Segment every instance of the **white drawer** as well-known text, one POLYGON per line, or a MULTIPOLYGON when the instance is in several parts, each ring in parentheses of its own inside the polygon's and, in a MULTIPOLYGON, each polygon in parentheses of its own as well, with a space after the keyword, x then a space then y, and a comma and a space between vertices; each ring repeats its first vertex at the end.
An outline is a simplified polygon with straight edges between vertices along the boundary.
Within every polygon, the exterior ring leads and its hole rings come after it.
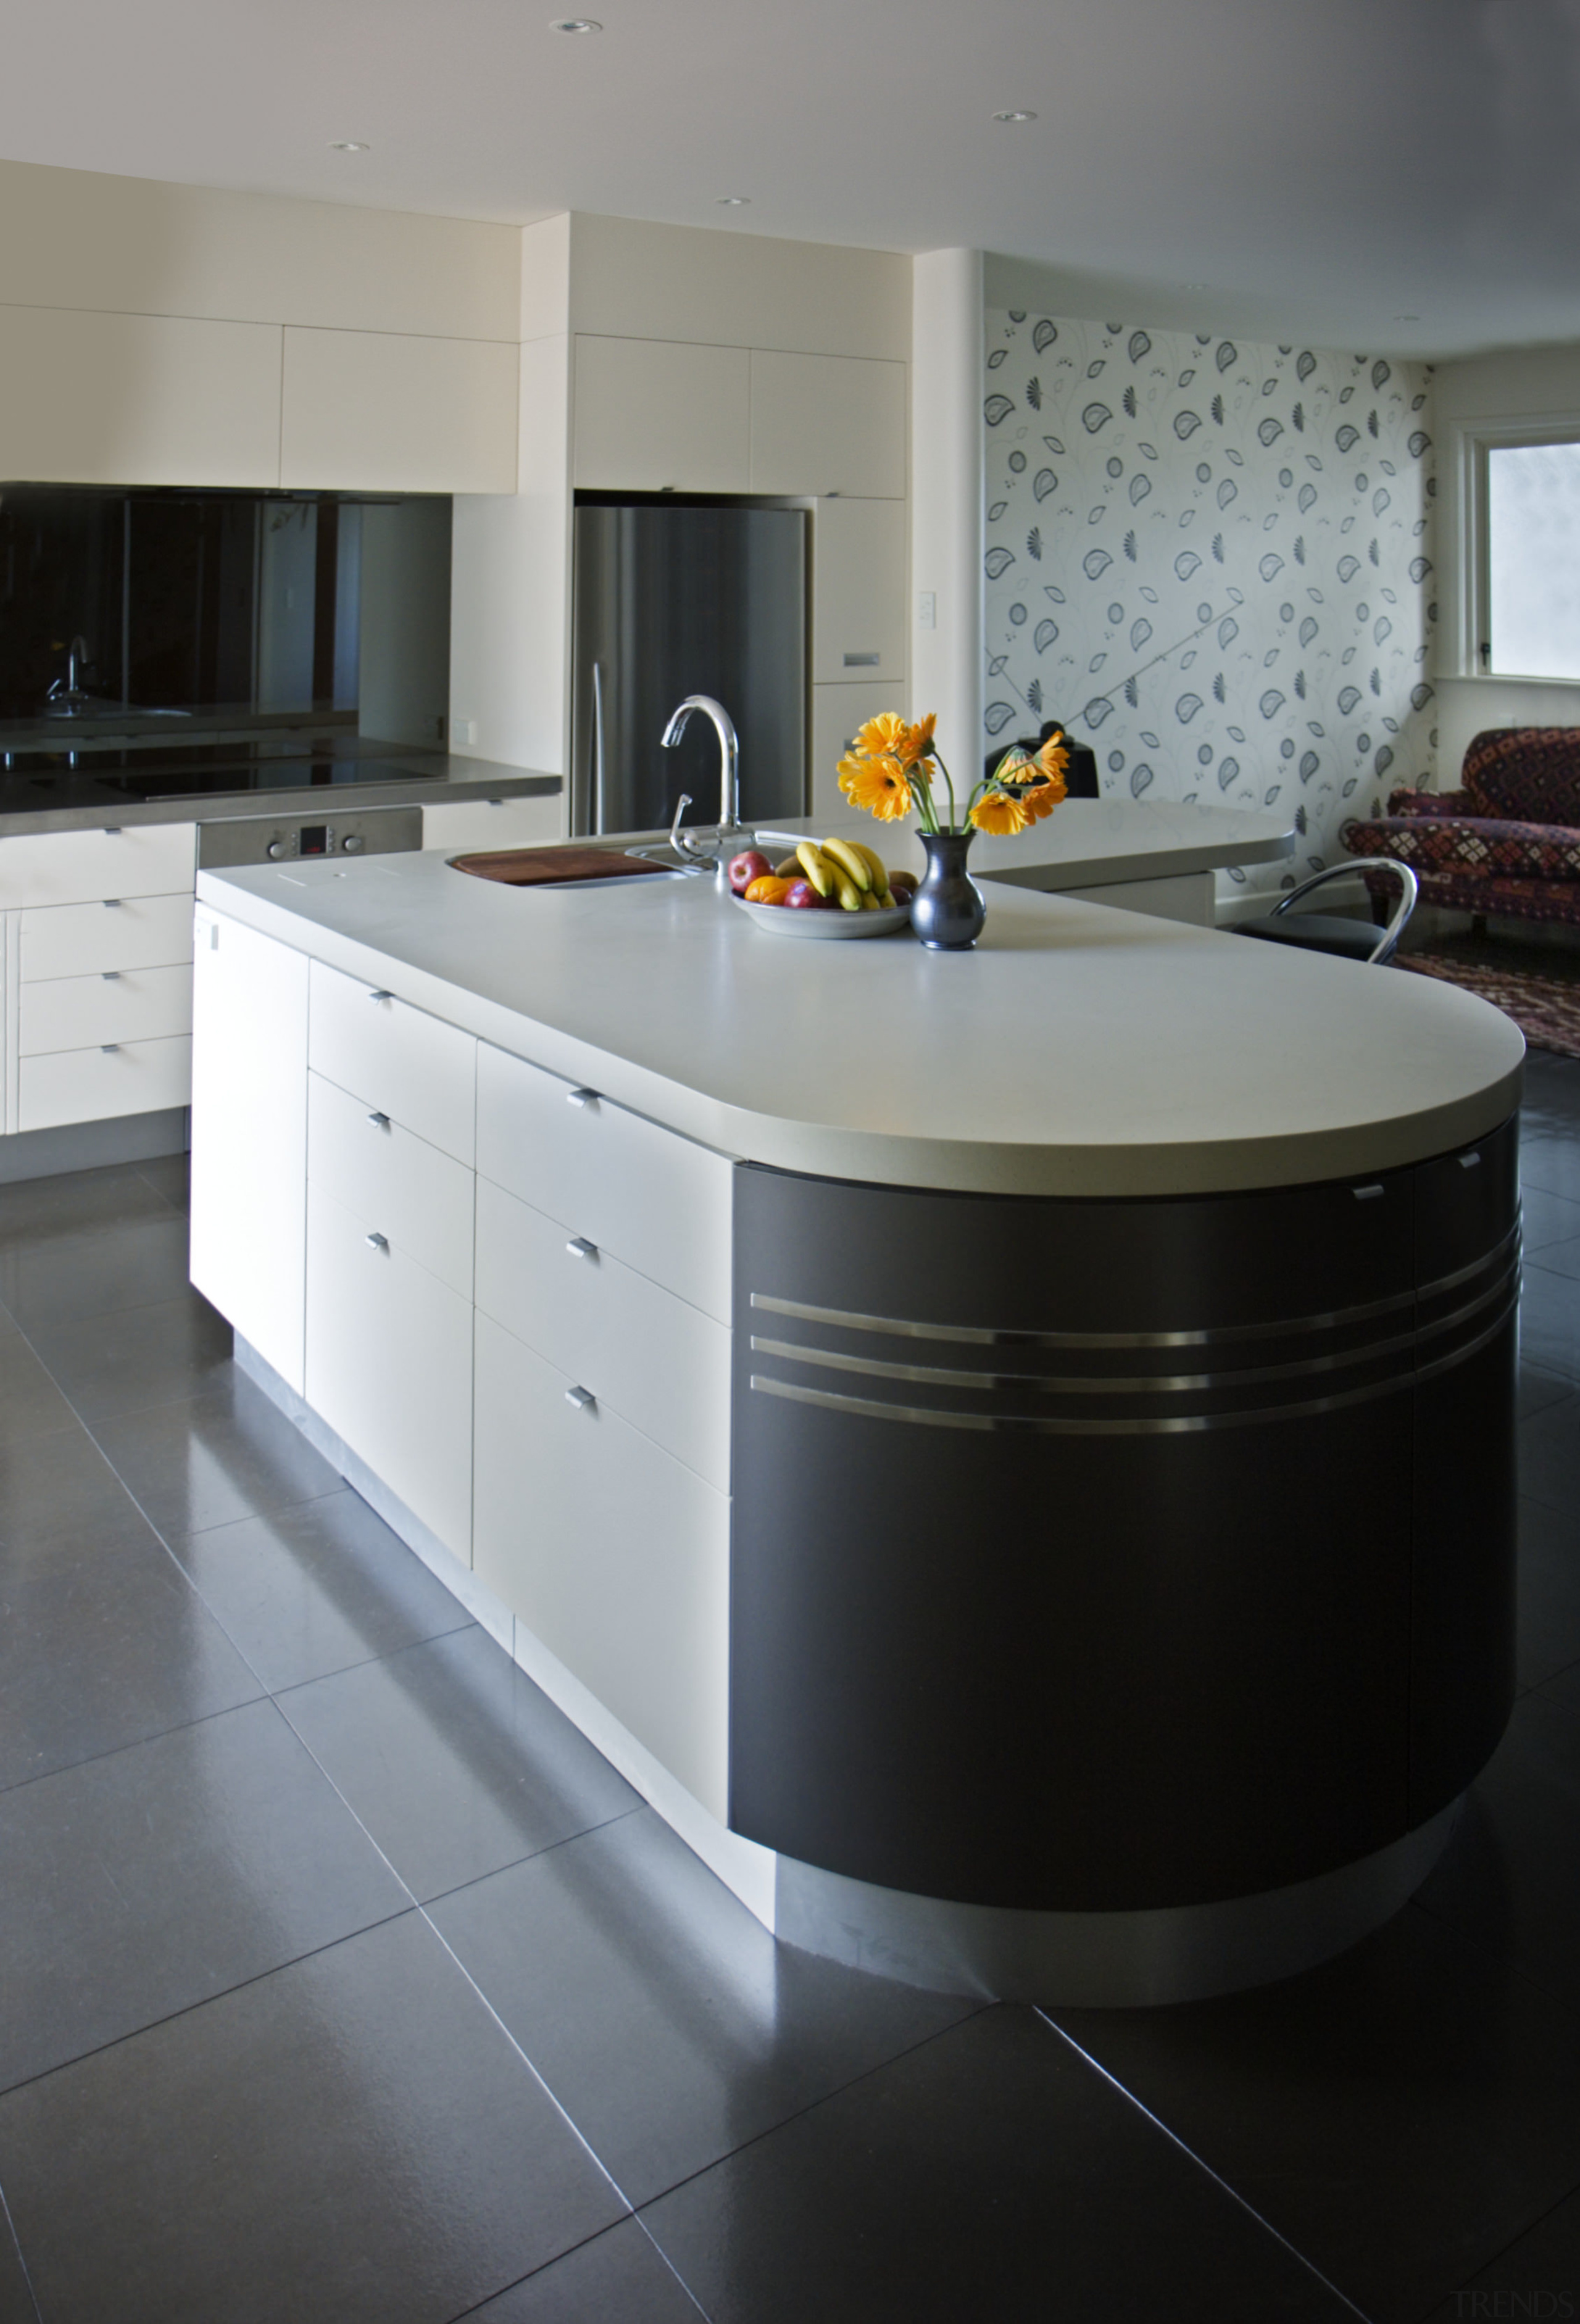
POLYGON ((21 1058, 18 1068, 18 1130, 24 1131, 74 1122, 182 1107, 189 1103, 191 1082, 191 1042, 189 1035, 121 1044, 109 1048, 89 1047, 21 1058))
POLYGON ((190 966, 170 966, 71 976, 22 985, 19 999, 19 1050, 21 1056, 189 1034, 192 1021, 192 972, 190 966))
POLYGON ((370 1245, 371 1222, 334 1200, 321 1186, 309 1185, 305 1392, 307 1401, 394 1493, 465 1563, 470 1554, 472 1343, 470 1304, 397 1248, 370 1245))
POLYGON ((128 898, 110 905, 102 900, 25 909, 21 918, 21 974, 23 982, 53 979, 114 970, 190 964, 193 953, 192 932, 193 900, 190 889, 173 894, 128 898))
POLYGON ((560 1223, 484 1179, 477 1181, 476 1305, 552 1364, 594 1392, 599 1400, 723 1491, 729 1488, 731 1333, 724 1325, 597 1247, 568 1235, 560 1223))
POLYGON ((479 1576, 622 1723, 721 1821, 727 1819, 729 1504, 726 1499, 601 1404, 577 1409, 566 1398, 574 1383, 483 1314, 477 1314, 474 1563, 479 1576))
POLYGON ((100 899, 168 894, 182 889, 190 899, 195 881, 195 825, 185 823, 17 835, 0 839, 0 909, 77 903, 100 899))
POLYGON ((725 1158, 574 1084, 483 1043, 478 1049, 477 1166, 479 1172, 725 1323, 730 1320, 733 1169, 725 1158))
POLYGON ((432 1273, 469 1301, 473 1278, 475 1176, 469 1168, 313 1072, 309 1074, 308 1176, 342 1204, 373 1222, 396 1250, 432 1273))
POLYGON ((310 972, 309 1057, 311 1067, 346 1092, 469 1167, 475 1158, 476 1038, 360 981, 315 962, 310 972))

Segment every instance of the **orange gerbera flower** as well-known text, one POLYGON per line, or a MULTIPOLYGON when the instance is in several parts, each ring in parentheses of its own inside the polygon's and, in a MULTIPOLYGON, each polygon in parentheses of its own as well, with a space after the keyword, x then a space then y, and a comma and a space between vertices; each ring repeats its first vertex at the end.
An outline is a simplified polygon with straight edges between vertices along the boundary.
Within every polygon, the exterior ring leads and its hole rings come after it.
POLYGON ((903 728, 893 747, 901 762, 908 770, 922 761, 932 758, 936 714, 929 714, 916 724, 903 728))
POLYGON ((1020 797, 993 788, 985 793, 970 810, 969 820, 975 827, 993 835, 1012 835, 1024 830, 1032 819, 1020 797))
POLYGON ((1016 799, 1022 807, 1030 823, 1034 823, 1050 816, 1054 808, 1065 797, 1063 779, 1039 775, 1036 779, 1016 791, 1016 799))
POLYGON ((892 756, 865 758, 847 757, 839 762, 839 788, 852 804, 882 820, 897 821, 911 809, 912 801, 910 786, 898 760, 892 756))
POLYGON ((858 730, 853 747, 857 754, 873 759, 887 757, 896 752, 901 739, 908 731, 905 720, 896 713, 882 713, 869 720, 858 730))

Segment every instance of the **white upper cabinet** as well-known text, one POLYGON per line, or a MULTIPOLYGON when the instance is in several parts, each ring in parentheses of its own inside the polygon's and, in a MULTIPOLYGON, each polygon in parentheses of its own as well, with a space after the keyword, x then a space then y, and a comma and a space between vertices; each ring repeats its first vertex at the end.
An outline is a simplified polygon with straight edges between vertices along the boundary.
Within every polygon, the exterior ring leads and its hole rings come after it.
POLYGON ((751 355, 751 485, 753 493, 903 499, 906 489, 907 370, 898 362, 753 350, 751 355))
POLYGON ((751 356, 746 349, 583 335, 576 339, 574 401, 575 483, 579 487, 628 491, 749 491, 750 471, 751 356))
POLYGON ((73 483, 269 487, 279 482, 281 331, 268 325, 137 314, 111 314, 0 306, 0 374, 5 383, 0 404, 0 475, 73 483))
POLYGON ((284 344, 280 481, 284 487, 477 493, 513 493, 517 480, 518 350, 513 344, 379 333, 286 327, 284 344))
POLYGON ((906 670, 908 577, 906 557, 906 504, 900 500, 838 498, 819 502, 817 512, 814 565, 813 678, 817 683, 901 681, 906 670))

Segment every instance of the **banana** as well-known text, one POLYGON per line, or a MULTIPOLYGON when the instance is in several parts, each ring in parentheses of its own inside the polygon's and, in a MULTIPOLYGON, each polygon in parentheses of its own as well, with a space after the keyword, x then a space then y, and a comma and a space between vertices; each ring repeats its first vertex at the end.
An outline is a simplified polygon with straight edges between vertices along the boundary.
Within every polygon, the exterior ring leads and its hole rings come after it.
POLYGON ((872 867, 864 853, 856 845, 835 836, 820 843, 824 854, 840 868, 862 893, 865 893, 873 885, 872 867))
POLYGON ((810 840, 799 843, 794 853, 802 871, 820 897, 827 897, 834 891, 836 878, 841 876, 833 863, 826 858, 818 844, 810 840))
POLYGON ((866 910, 876 910, 883 908, 882 899, 874 889, 870 889, 862 896, 862 908, 866 910))
POLYGON ((863 891, 840 866, 830 862, 830 868, 834 873, 840 907, 848 911, 858 911, 863 908, 865 899, 863 891))
POLYGON ((868 862, 872 872, 872 889, 877 895, 882 908, 893 908, 895 900, 890 889, 887 871, 877 853, 864 842, 850 842, 868 862))

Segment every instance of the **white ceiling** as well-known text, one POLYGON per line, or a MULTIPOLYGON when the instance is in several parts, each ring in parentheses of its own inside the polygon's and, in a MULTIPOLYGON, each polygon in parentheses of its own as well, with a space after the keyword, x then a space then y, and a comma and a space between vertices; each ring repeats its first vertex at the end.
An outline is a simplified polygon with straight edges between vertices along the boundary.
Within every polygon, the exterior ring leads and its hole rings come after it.
POLYGON ((1005 254, 1031 270, 993 277, 1066 312, 1391 352, 1442 354, 1580 336, 1580 0, 579 0, 604 21, 602 34, 570 39, 548 30, 552 0, 7 0, 0 156, 140 176, 517 222, 571 208, 910 251, 961 244, 1005 254), (1003 128, 990 115, 1006 106, 1035 110, 1036 122, 1003 128), (331 152, 337 138, 367 140, 365 154, 331 152), (748 209, 716 207, 728 193, 749 195, 748 209))

